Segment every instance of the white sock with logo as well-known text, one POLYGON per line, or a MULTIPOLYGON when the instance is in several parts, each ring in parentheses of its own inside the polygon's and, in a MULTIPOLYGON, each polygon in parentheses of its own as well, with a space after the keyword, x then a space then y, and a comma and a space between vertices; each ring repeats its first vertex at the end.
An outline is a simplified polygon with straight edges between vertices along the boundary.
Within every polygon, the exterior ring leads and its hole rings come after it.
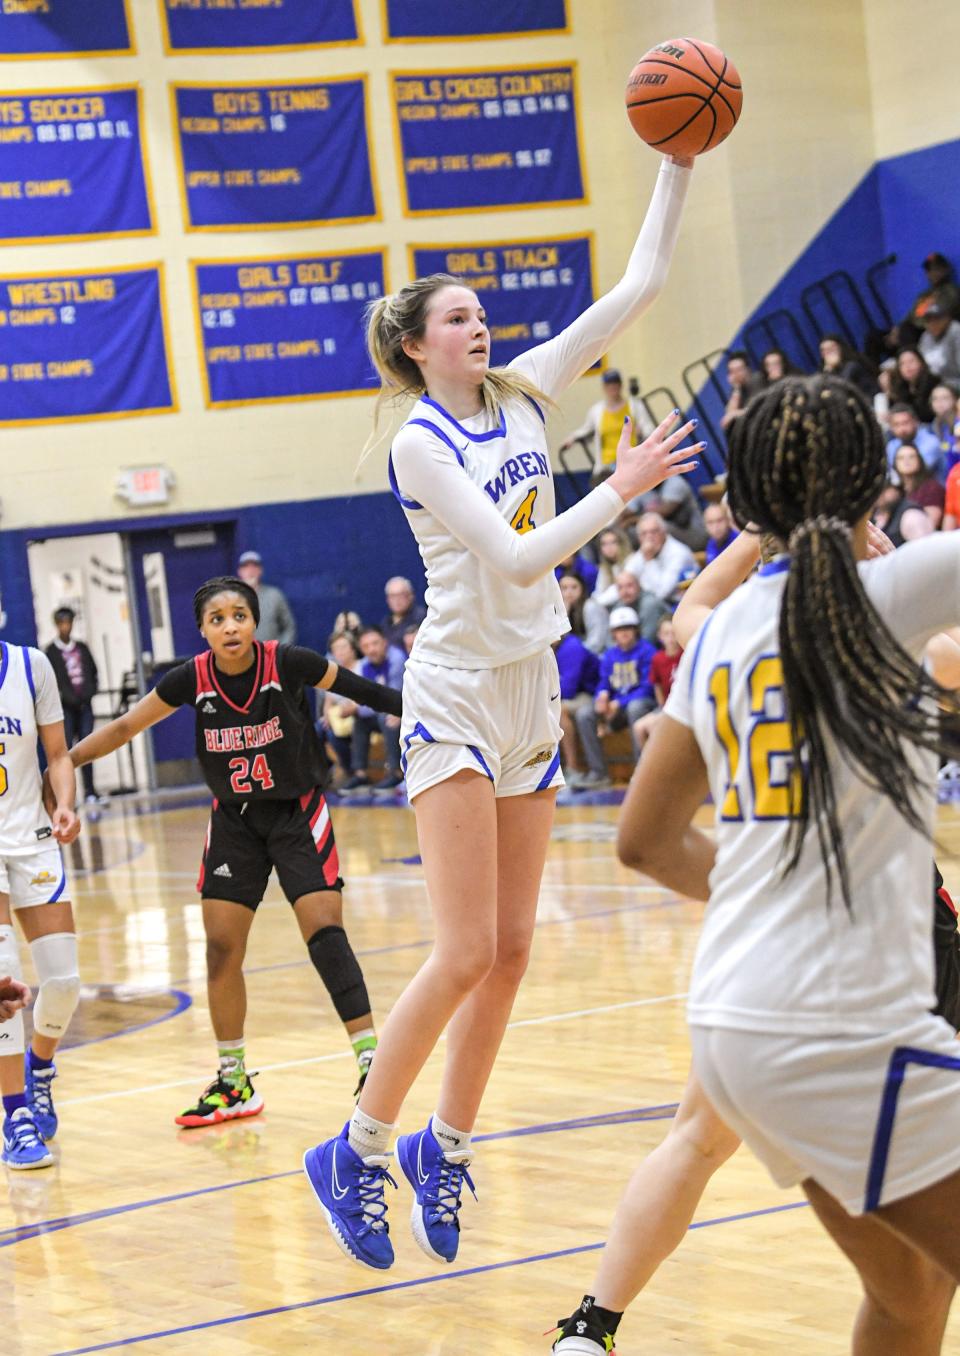
POLYGON ((446 1157, 459 1162, 463 1156, 469 1160, 472 1133, 456 1129, 440 1119, 436 1112, 431 1117, 430 1128, 446 1157))
POLYGON ((349 1124, 348 1137, 349 1146, 362 1158, 366 1159, 372 1156, 382 1156, 390 1153, 390 1142, 395 1126, 381 1122, 369 1116, 358 1107, 354 1111, 349 1124))

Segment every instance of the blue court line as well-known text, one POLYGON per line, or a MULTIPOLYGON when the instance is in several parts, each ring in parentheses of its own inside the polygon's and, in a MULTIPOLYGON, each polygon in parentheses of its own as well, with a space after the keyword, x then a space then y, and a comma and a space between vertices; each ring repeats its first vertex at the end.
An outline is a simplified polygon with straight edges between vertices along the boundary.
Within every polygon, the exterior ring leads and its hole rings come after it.
POLYGON ((69 1043, 64 1043, 61 1047, 63 1051, 85 1047, 89 1045, 132 1034, 169 1020, 177 1016, 192 1006, 193 999, 190 995, 177 988, 171 988, 164 991, 172 995, 176 1000, 176 1006, 155 1018, 101 1036, 69 1043))
MULTIPOLYGON (((437 1284, 502 1270, 594 1252, 602 1249, 605 1243, 599 1242, 516 1258, 505 1261, 438 1273, 416 1279, 365 1288, 226 1317, 143 1334, 99 1344, 58 1352, 54 1356, 88 1356, 93 1353, 188 1333, 208 1330, 260 1318, 279 1315, 376 1295, 437 1284)), ((799 1209, 808 1206, 805 1200, 692 1223, 690 1229, 701 1229, 799 1209)))
MULTIPOLYGON (((0 1249, 43 1235, 110 1217, 231 1189, 301 1175, 299 1168, 244 1180, 215 1185, 131 1203, 0 1230, 0 1249)), ((572 1130, 672 1118, 678 1104, 672 1103, 539 1124, 477 1135, 473 1138, 476 1143, 572 1130)))
POLYGON ((89 868, 83 867, 71 870, 70 875, 73 880, 86 880, 96 875, 128 865, 143 855, 147 849, 146 841, 140 840, 131 845, 127 855, 115 861, 106 862, 102 865, 89 868))

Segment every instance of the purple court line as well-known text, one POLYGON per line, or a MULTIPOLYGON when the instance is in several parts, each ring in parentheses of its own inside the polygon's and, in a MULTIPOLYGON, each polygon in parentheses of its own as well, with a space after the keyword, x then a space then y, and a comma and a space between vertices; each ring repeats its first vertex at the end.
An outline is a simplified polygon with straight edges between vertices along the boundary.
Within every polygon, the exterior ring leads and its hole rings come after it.
MULTIPOLYGON (((54 1356, 87 1356, 91 1353, 184 1334, 212 1329, 260 1318, 274 1316, 360 1298, 457 1280, 472 1276, 593 1252, 602 1249, 605 1244, 601 1242, 572 1247, 454 1271, 449 1271, 420 1278, 325 1296, 314 1299, 182 1326, 55 1353, 54 1356)), ((738 1222, 754 1218, 805 1208, 807 1201, 799 1201, 696 1222, 689 1226, 691 1230, 738 1222)))
MULTIPOLYGON (((112 1207, 0 1230, 0 1248, 7 1247, 39 1236, 118 1215, 236 1188, 300 1175, 301 1169, 297 1168, 250 1179, 220 1184, 112 1207)), ((672 1118, 678 1104, 671 1103, 521 1127, 474 1136, 475 1143, 566 1131, 672 1118)))
POLYGON ((64 1051, 81 1048, 108 1040, 132 1034, 169 1020, 179 1015, 192 1006, 193 1000, 190 995, 176 988, 159 991, 172 995, 176 1000, 175 1006, 159 1016, 123 1029, 100 1036, 74 1042, 64 1043, 61 1049, 64 1051))

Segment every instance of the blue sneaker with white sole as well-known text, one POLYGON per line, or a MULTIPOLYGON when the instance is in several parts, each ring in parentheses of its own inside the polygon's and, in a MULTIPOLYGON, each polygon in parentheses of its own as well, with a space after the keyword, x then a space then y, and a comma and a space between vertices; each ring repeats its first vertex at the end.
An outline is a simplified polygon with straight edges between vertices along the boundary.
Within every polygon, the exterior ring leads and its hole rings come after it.
POLYGON ((335 1240, 345 1254, 364 1265, 380 1270, 389 1269, 395 1259, 390 1237, 384 1189, 387 1183, 396 1188, 396 1183, 388 1170, 390 1155, 377 1155, 361 1158, 348 1143, 349 1122, 339 1135, 307 1151, 303 1160, 304 1171, 319 1202, 335 1240))
POLYGON ((424 1130, 397 1138, 396 1152, 402 1170, 416 1193, 411 1215, 411 1227, 415 1240, 423 1251, 434 1260, 450 1263, 456 1259, 460 1237, 459 1215, 463 1185, 467 1185, 476 1200, 476 1191, 468 1171, 469 1159, 467 1154, 445 1153, 428 1125, 424 1130))
POLYGON ((50 1141, 55 1137, 58 1127, 58 1119, 54 1106, 52 1095, 52 1083, 56 1075, 56 1069, 52 1062, 48 1068, 33 1068, 29 1053, 25 1056, 25 1091, 28 1105, 32 1111, 39 1131, 45 1141, 50 1141))
POLYGON ((45 1144, 29 1105, 16 1108, 11 1116, 5 1118, 3 1126, 3 1148, 0 1161, 9 1168, 16 1170, 27 1170, 48 1167, 54 1163, 53 1155, 45 1144))

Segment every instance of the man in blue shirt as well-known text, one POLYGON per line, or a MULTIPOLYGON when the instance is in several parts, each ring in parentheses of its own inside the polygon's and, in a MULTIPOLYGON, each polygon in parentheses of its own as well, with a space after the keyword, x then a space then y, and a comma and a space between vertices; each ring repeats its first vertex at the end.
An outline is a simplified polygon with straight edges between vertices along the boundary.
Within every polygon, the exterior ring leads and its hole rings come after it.
POLYGON ((914 410, 907 404, 899 403, 892 406, 889 412, 889 423, 891 435, 887 442, 887 454, 888 464, 892 470, 897 451, 904 442, 914 446, 925 464, 942 483, 945 479, 945 466, 939 440, 930 428, 920 423, 914 410))
MULTIPOLYGON (((403 782, 400 760, 400 718, 359 706, 346 702, 340 705, 344 714, 354 714, 354 723, 351 741, 351 762, 355 773, 341 788, 342 792, 362 791, 371 787, 367 772, 371 734, 379 730, 383 735, 387 773, 374 789, 393 793, 403 782)), ((363 658, 359 666, 359 674, 372 681, 401 690, 406 659, 405 652, 396 646, 389 645, 382 629, 376 626, 365 626, 360 631, 358 643, 363 658)))
MULTIPOLYGON (((589 770, 582 783, 583 789, 595 789, 610 785, 600 737, 600 725, 611 731, 633 726, 634 722, 656 706, 655 698, 649 674, 655 647, 639 635, 639 615, 632 607, 617 607, 611 612, 610 627, 614 644, 601 656, 599 681, 593 708, 586 705, 575 713, 576 724, 589 770)), ((640 755, 634 740, 635 755, 640 755)))

